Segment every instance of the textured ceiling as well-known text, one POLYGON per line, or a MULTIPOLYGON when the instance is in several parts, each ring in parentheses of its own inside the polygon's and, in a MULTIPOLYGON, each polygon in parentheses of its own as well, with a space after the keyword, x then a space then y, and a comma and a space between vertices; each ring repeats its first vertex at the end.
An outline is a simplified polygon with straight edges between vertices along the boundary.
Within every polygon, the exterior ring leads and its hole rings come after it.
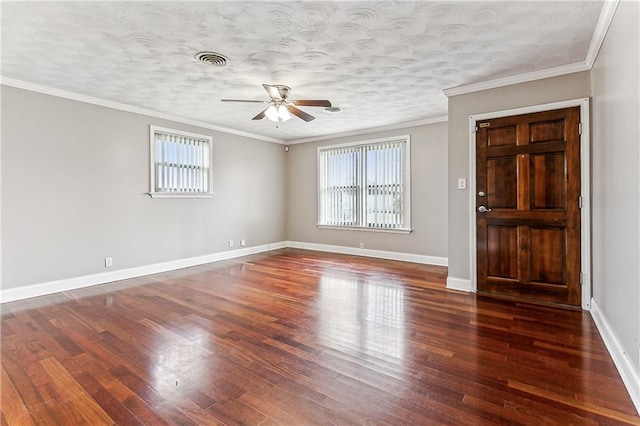
POLYGON ((345 132, 431 118, 447 115, 447 100, 441 90, 584 61, 603 3, 579 1, 411 2, 302 1, 290 2, 6 2, 2 2, 2 76, 157 111, 232 129, 287 140, 345 132), (340 115, 328 115, 313 107, 300 108, 318 117, 310 123, 295 118, 278 126, 266 119, 252 122, 251 118, 263 108, 262 104, 222 103, 221 98, 269 99, 261 83, 284 84, 293 87, 291 99, 327 99, 344 110, 340 115), (202 50, 211 50, 228 56, 228 66, 220 68, 196 62, 193 55, 202 50))

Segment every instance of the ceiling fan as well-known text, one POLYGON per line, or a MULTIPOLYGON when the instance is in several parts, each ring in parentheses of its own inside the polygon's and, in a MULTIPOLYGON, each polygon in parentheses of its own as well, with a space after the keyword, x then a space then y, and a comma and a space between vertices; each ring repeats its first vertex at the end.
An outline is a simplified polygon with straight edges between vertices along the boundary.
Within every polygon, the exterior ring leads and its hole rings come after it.
POLYGON ((297 108, 299 106, 305 106, 331 108, 331 102, 327 100, 290 100, 289 96, 291 92, 291 88, 284 85, 277 85, 263 84, 264 88, 270 96, 270 101, 232 99, 221 99, 222 102, 241 102, 262 103, 270 105, 267 108, 256 115, 252 120, 259 120, 265 117, 272 121, 286 121, 290 119, 292 114, 307 122, 314 120, 315 117, 297 108))

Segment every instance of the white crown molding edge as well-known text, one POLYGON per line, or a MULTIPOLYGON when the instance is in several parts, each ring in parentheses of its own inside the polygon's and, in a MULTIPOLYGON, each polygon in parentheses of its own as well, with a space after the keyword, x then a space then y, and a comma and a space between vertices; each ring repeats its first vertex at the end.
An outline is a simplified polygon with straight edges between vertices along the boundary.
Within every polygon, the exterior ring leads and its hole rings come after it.
POLYGON ((475 83, 444 89, 443 92, 447 97, 456 96, 510 85, 522 83, 574 73, 578 72, 591 70, 594 64, 618 5, 619 0, 606 0, 602 9, 584 61, 546 69, 492 80, 483 82, 475 83))
POLYGON ((454 290, 466 292, 472 292, 472 285, 470 279, 465 279, 453 277, 447 277, 446 288, 450 290, 454 290))
POLYGON ((585 62, 590 70, 593 66, 596 59, 612 20, 620 0, 608 0, 605 1, 600 15, 588 50, 586 55, 585 62))
POLYGON ((96 274, 53 281, 9 289, 0 289, 0 303, 5 303, 77 289, 96 285, 170 271, 183 268, 260 253, 283 248, 294 248, 354 255, 442 266, 447 266, 447 258, 396 252, 309 243, 286 241, 274 243, 183 259, 96 274))
POLYGON ((296 140, 284 140, 214 125, 204 122, 164 113, 136 106, 89 96, 21 80, 0 76, 0 84, 21 89, 91 104, 172 121, 230 134, 286 145, 291 145, 309 142, 359 135, 383 131, 401 129, 423 125, 444 122, 448 121, 448 116, 441 116, 385 126, 348 132, 317 136, 296 140))
POLYGON ((633 403, 638 413, 640 414, 640 373, 634 367, 628 355, 607 319, 600 309, 595 299, 592 299, 590 312, 592 317, 609 353, 612 358, 633 403))
POLYGON ((448 97, 456 96, 471 93, 522 83, 574 73, 588 70, 590 69, 584 61, 582 62, 574 63, 527 73, 520 74, 483 82, 469 84, 451 88, 445 89, 442 92, 448 97))
POLYGON ((415 254, 411 253, 398 252, 342 246, 293 241, 287 242, 289 248, 326 252, 344 254, 383 259, 403 261, 408 262, 441 266, 448 266, 448 258, 415 254))
MULTIPOLYGON (((386 126, 305 138, 296 140, 283 140, 228 128, 155 111, 122 103, 106 100, 7 77, 0 76, 0 84, 41 93, 106 107, 155 117, 226 133, 286 145, 291 145, 359 135, 390 130, 394 130, 449 121, 447 115, 403 123, 394 124, 386 126)), ((620 0, 606 0, 600 15, 589 47, 584 61, 527 73, 476 83, 443 89, 443 94, 448 97, 454 96, 552 77, 590 70, 596 59, 620 0)))
POLYGON ((169 120, 175 122, 235 135, 280 144, 285 144, 285 140, 260 135, 248 132, 241 131, 200 121, 185 118, 123 103, 103 99, 77 93, 55 88, 21 80, 0 76, 0 84, 16 88, 40 93, 86 103, 128 112, 169 120))
POLYGON ((429 118, 408 122, 400 123, 372 128, 356 130, 354 131, 331 134, 291 140, 286 141, 286 145, 292 145, 313 142, 334 139, 346 137, 362 135, 391 130, 405 129, 407 128, 431 124, 446 122, 448 121, 448 115, 429 118))
POLYGON ((217 261, 226 260, 248 255, 265 252, 286 247, 286 241, 262 245, 189 258, 130 268, 107 272, 30 285, 21 287, 0 290, 0 302, 4 303, 71 290, 133 278, 180 269, 217 261))

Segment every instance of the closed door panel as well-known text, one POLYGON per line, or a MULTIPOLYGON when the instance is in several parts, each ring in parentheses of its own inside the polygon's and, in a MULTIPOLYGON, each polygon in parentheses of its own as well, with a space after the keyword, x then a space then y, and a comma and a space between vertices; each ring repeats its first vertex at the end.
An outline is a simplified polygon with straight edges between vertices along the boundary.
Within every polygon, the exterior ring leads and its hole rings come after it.
POLYGON ((566 176, 565 172, 566 168, 565 153, 561 152, 551 152, 551 153, 531 155, 531 161, 530 176, 531 186, 530 190, 531 196, 531 201, 530 205, 532 209, 566 209, 566 187, 565 182, 566 176))
POLYGON ((574 306, 579 306, 581 301, 580 266, 580 216, 579 207, 580 185, 579 108, 571 108, 488 120, 477 123, 476 141, 477 271, 478 292, 538 302, 574 306))
POLYGON ((493 278, 502 278, 514 280, 518 278, 518 248, 517 227, 511 226, 487 226, 487 243, 488 247, 487 260, 487 275, 493 278))
POLYGON ((488 203, 492 206, 507 209, 517 209, 517 181, 516 177, 517 171, 517 158, 513 156, 489 158, 486 165, 487 171, 487 194, 488 203))

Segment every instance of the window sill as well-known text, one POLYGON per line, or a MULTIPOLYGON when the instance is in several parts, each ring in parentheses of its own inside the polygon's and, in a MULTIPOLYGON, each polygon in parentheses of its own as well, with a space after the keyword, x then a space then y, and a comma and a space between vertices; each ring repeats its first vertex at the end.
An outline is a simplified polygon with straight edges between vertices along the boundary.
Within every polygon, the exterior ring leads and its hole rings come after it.
POLYGON ((344 230, 349 231, 355 231, 376 232, 385 233, 406 234, 410 234, 413 229, 405 228, 388 229, 382 228, 358 227, 350 226, 343 226, 323 225, 317 224, 318 229, 344 230))
POLYGON ((205 194, 185 193, 167 193, 150 192, 146 193, 152 198, 193 198, 197 199, 212 198, 216 194, 212 193, 205 194))

